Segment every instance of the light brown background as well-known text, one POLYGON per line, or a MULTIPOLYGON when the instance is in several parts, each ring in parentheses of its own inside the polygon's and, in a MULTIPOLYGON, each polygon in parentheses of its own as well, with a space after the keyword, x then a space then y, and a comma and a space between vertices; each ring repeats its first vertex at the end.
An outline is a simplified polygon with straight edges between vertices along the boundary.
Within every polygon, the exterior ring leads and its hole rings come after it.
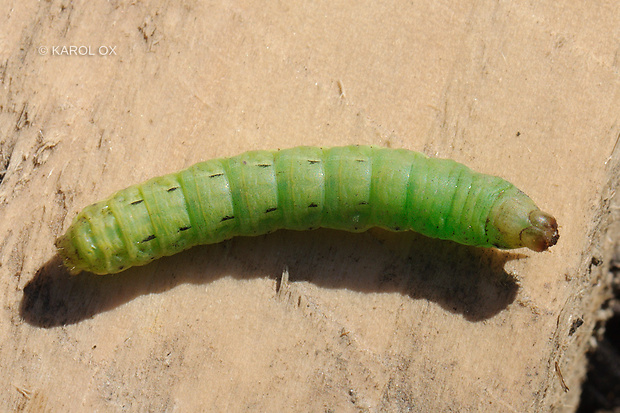
POLYGON ((101 411, 415 411, 573 411, 578 401, 588 343, 607 284, 603 265, 615 235, 606 233, 618 173, 618 154, 614 149, 620 133, 620 7, 616 1, 580 2, 431 1, 357 2, 92 1, 6 1, 0 19, 0 170, 6 169, 0 191, 0 405, 8 410, 101 411), (79 209, 125 186, 211 158, 234 155, 247 150, 354 143, 406 148, 455 159, 481 171, 505 177, 527 192, 541 208, 555 214, 561 226, 561 242, 548 253, 506 253, 460 246, 411 234, 285 231, 198 248, 113 277, 69 276, 58 265, 53 244, 79 209), (53 46, 90 46, 95 56, 56 55, 53 46), (99 46, 115 46, 116 55, 97 56, 99 46))

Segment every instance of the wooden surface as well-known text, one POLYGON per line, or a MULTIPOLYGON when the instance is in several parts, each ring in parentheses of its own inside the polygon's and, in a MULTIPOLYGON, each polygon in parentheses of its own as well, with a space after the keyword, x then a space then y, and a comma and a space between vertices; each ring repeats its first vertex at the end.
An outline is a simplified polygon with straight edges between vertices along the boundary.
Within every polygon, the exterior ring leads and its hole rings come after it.
POLYGON ((618 173, 618 153, 614 150, 620 131, 620 7, 615 0, 592 2, 397 1, 393 2, 264 2, 64 1, 8 1, 0 21, 0 111, 0 170, 6 169, 0 187, 0 404, 10 411, 334 411, 487 411, 492 412, 573 411, 578 403, 589 340, 608 281, 603 267, 615 235, 606 233, 618 173), (191 250, 112 277, 70 276, 59 266, 53 243, 81 208, 131 184, 214 157, 229 156, 251 149, 356 143, 401 147, 456 159, 480 171, 505 177, 529 194, 541 208, 556 215, 561 227, 559 244, 548 253, 502 252, 465 247, 412 234, 283 231, 255 238, 242 238, 191 250), (66 55, 61 46, 88 46, 87 55, 66 55))

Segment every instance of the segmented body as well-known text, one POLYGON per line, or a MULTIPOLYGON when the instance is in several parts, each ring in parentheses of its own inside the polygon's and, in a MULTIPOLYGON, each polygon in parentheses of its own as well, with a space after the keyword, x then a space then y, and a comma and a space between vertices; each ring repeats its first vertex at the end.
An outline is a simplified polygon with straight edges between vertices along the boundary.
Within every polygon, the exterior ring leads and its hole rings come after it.
POLYGON ((171 255, 195 245, 215 243, 236 236, 260 235, 280 228, 304 230, 322 227, 361 232, 375 226, 395 231, 412 230, 428 236, 483 247, 515 248, 526 246, 536 250, 544 250, 557 241, 557 225, 551 216, 541 212, 528 197, 507 181, 498 177, 478 173, 455 161, 432 158, 413 151, 365 146, 349 146, 329 148, 303 147, 274 151, 252 151, 230 158, 206 161, 179 172, 152 179, 117 192, 106 200, 87 207, 77 215, 67 233, 56 242, 67 267, 74 273, 84 270, 99 274, 114 273, 135 265, 142 265, 162 256, 171 255), (522 239, 524 232, 536 225, 530 214, 537 211, 544 216, 545 238, 533 247, 522 239))

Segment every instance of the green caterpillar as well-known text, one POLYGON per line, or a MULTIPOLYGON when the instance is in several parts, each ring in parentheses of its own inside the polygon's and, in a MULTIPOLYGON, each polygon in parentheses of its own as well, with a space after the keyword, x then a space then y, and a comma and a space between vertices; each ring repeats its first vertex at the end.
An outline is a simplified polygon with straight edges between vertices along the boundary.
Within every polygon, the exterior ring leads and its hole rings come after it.
POLYGON ((320 227, 359 232, 376 226, 394 231, 412 230, 430 237, 445 239, 468 245, 506 249, 525 247, 541 252, 556 244, 559 237, 556 220, 538 208, 530 198, 510 183, 498 177, 478 173, 452 160, 430 158, 417 152, 368 146, 347 146, 330 148, 302 147, 276 151, 251 151, 231 158, 206 161, 179 172, 156 178, 120 191, 103 201, 87 207, 76 216, 68 231, 55 242, 59 253, 70 272, 76 274, 83 270, 98 274, 117 273, 131 266, 144 265, 157 258, 174 254, 195 245, 215 243, 237 236, 261 235, 278 229, 306 230, 320 227))

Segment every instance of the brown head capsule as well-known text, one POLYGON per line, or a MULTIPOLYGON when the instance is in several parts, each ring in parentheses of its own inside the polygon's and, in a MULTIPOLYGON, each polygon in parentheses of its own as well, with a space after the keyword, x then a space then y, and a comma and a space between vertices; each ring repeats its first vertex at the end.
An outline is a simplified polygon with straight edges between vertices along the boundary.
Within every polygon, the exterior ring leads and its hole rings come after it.
POLYGON ((540 210, 535 210, 530 212, 528 218, 531 225, 521 230, 519 237, 524 246, 538 252, 541 252, 556 244, 559 238, 558 227, 556 219, 549 214, 540 210))
POLYGON ((526 247, 537 252, 545 251, 552 246, 556 244, 559 238, 557 219, 549 214, 540 210, 528 196, 518 189, 514 188, 500 195, 491 211, 487 224, 486 231, 492 244, 498 248, 509 249, 526 247))

